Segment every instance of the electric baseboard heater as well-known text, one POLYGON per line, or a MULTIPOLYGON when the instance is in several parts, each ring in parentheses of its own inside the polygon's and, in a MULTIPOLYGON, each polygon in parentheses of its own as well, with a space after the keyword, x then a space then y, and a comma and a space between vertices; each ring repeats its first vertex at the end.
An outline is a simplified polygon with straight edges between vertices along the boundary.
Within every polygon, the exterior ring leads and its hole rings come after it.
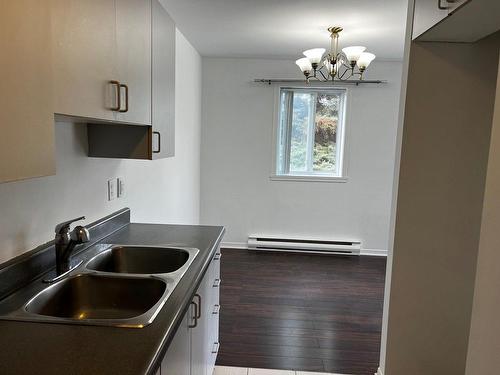
POLYGON ((343 240, 322 240, 299 238, 280 237, 259 235, 248 236, 248 250, 271 251, 298 252, 349 255, 360 255, 361 243, 360 241, 343 240))

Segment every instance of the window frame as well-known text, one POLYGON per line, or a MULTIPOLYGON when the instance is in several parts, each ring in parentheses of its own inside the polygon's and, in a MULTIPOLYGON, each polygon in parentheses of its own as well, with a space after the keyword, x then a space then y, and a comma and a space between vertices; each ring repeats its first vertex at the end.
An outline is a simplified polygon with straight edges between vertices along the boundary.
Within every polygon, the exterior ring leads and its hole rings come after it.
MULTIPOLYGON (((273 181, 325 182, 339 182, 344 183, 348 181, 347 168, 348 164, 347 141, 349 130, 348 122, 349 114, 350 91, 347 87, 313 86, 305 85, 277 85, 275 88, 275 93, 274 114, 272 144, 272 164, 270 178, 273 181), (337 139, 338 154, 340 157, 340 166, 338 170, 338 175, 322 173, 309 173, 311 172, 287 174, 279 172, 280 167, 280 144, 279 144, 281 128, 281 93, 283 89, 294 90, 330 91, 332 90, 344 92, 343 109, 342 115, 343 119, 337 139)), ((286 154, 289 156, 289 149, 286 154)), ((310 127, 311 131, 315 128, 310 127)))

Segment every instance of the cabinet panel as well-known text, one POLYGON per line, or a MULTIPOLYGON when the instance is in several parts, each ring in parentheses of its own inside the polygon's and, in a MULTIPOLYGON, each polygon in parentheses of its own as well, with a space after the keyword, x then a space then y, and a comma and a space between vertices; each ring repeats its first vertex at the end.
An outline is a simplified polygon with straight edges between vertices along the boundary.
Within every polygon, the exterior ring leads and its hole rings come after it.
MULTIPOLYGON (((118 81, 128 86, 128 112, 117 113, 117 120, 132 123, 147 125, 151 125, 151 0, 118 0, 116 4, 116 36, 118 81)), ((127 94, 126 89, 122 88, 122 109, 126 108, 127 94)))
POLYGON ((469 43, 476 42, 500 30, 500 1, 496 0, 473 1, 467 0, 465 1, 457 1, 452 3, 449 10, 450 16, 427 31, 417 39, 420 41, 462 42, 469 43))
POLYGON ((192 353, 191 360, 191 375, 207 375, 207 365, 209 361, 209 348, 210 341, 208 325, 209 322, 207 317, 210 312, 210 300, 208 292, 210 278, 205 276, 198 289, 197 294, 199 297, 195 297, 194 301, 199 304, 200 308, 199 314, 200 318, 197 321, 197 326, 191 330, 192 338, 192 344, 191 349, 192 353))
POLYGON ((54 127, 52 93, 50 9, 48 0, 18 0, 14 1, 2 1, 0 9, 0 48, 2 52, 0 75, 0 99, 2 106, 0 113, 0 121, 2 132, 0 139, 0 182, 3 182, 55 174, 54 147, 54 127))
POLYGON ((414 16, 413 23, 413 39, 414 39, 448 16, 448 9, 449 3, 445 0, 415 0, 414 16))
POLYGON ((204 277, 199 286, 189 310, 185 315, 183 323, 169 347, 167 354, 162 361, 161 374, 180 375, 212 375, 218 350, 218 339, 219 309, 215 307, 219 300, 219 288, 214 286, 214 278, 218 277, 220 261, 213 260, 206 272, 204 277), (184 366, 179 365, 181 360, 188 364, 190 369, 188 373, 184 366), (190 336, 188 345, 186 335, 190 336), (194 309, 195 304, 200 307, 194 309), (191 328, 187 324, 192 324, 191 328))
POLYGON ((188 326, 190 318, 190 313, 188 312, 184 317, 172 341, 164 358, 163 358, 160 370, 162 375, 190 375, 190 368, 191 370, 190 360, 191 332, 188 326))
POLYGON ((152 88, 152 115, 153 137, 152 142, 153 146, 153 159, 158 159, 173 156, 175 152, 175 24, 169 15, 158 0, 153 0, 152 7, 152 88))
POLYGON ((73 116, 97 119, 115 120, 114 112, 109 109, 116 105, 116 88, 108 82, 117 79, 116 63, 115 6, 115 0, 51 0, 52 12, 52 21, 54 73, 55 113, 73 116))

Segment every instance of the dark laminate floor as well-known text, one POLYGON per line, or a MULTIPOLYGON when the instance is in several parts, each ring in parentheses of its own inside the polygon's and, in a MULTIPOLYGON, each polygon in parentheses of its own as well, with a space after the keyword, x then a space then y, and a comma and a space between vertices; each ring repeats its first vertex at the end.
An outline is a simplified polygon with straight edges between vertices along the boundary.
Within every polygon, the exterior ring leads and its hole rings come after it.
POLYGON ((220 334, 221 345, 217 361, 217 365, 333 372, 361 375, 376 373, 379 356, 385 269, 385 257, 349 257, 257 252, 242 250, 223 249, 221 268, 222 277, 221 298, 220 334))

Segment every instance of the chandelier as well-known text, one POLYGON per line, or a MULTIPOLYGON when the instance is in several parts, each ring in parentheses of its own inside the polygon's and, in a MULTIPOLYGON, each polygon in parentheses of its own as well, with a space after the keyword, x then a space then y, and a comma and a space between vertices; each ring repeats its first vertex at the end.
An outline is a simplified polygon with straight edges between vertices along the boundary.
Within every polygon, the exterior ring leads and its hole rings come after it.
POLYGON ((331 43, 330 48, 330 52, 323 58, 326 51, 324 48, 315 48, 304 51, 303 53, 306 57, 296 60, 296 63, 306 78, 306 82, 312 79, 324 82, 339 80, 340 81, 345 81, 357 76, 359 80, 363 80, 363 74, 376 56, 370 52, 365 52, 366 48, 362 46, 352 46, 343 48, 340 53, 338 47, 339 35, 343 28, 341 27, 329 27, 331 43))

